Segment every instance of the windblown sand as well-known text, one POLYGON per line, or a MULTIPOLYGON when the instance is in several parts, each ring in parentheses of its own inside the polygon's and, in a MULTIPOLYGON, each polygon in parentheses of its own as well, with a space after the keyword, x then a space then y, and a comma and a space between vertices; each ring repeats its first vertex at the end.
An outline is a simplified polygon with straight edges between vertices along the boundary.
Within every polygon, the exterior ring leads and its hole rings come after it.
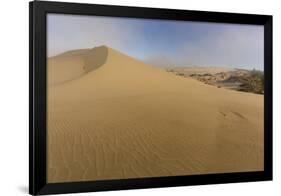
POLYGON ((110 48, 103 46, 98 48, 72 51, 48 59, 48 92, 47 151, 47 182, 89 181, 96 180, 132 178, 233 172, 254 171, 263 170, 264 166, 263 125, 263 95, 239 92, 210 86, 190 78, 184 78, 146 64, 110 48))

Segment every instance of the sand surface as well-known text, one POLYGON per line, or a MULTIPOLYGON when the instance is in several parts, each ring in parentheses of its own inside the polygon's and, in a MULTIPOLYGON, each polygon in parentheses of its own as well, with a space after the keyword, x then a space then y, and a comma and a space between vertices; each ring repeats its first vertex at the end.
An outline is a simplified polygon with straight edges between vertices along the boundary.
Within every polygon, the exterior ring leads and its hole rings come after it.
POLYGON ((101 46, 96 48, 72 51, 48 59, 48 86, 47 159, 47 182, 63 182, 165 176, 251 171, 263 170, 263 95, 233 91, 208 85, 190 78, 184 78, 149 65, 128 56, 108 47, 101 46))

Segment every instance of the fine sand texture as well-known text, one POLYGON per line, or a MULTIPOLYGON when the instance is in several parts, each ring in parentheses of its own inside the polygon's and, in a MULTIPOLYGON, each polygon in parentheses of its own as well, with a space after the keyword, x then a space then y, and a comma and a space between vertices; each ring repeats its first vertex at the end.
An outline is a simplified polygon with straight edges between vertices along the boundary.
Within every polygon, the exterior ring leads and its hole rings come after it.
POLYGON ((169 176, 254 171, 259 171, 264 169, 263 120, 263 95, 241 92, 215 87, 190 78, 185 78, 147 64, 105 46, 95 48, 71 51, 48 59, 47 140, 47 179, 48 183, 59 182, 88 181, 98 180, 169 176))

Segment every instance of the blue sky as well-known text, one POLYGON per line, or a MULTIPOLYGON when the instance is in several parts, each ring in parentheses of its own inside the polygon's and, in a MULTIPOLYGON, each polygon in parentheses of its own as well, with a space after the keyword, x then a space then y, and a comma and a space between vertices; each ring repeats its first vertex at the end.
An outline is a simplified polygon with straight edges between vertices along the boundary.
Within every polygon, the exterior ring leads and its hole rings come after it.
POLYGON ((84 48, 92 48, 101 45, 106 45, 143 61, 159 66, 206 66, 227 67, 263 70, 263 26, 257 25, 226 24, 222 23, 189 22, 185 21, 159 20, 109 17, 69 15, 60 14, 48 14, 47 19, 47 48, 48 56, 53 56, 69 50, 84 48))

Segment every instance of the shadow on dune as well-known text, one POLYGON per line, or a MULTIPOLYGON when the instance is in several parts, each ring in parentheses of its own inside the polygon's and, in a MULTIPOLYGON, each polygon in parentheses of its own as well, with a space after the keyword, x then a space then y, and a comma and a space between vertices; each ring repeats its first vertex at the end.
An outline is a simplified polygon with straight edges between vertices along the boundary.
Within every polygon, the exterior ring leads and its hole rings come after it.
POLYGON ((84 63, 83 69, 85 70, 86 74, 87 73, 98 68, 103 65, 106 61, 108 54, 108 50, 106 46, 99 46, 101 47, 96 47, 92 49, 91 49, 84 54, 83 53, 84 63))
POLYGON ((97 69, 102 66, 106 62, 108 55, 108 48, 105 46, 98 46, 100 47, 95 47, 91 49, 82 49, 69 51, 56 56, 52 57, 48 59, 48 85, 53 86, 59 85, 78 78, 88 73, 97 69))

